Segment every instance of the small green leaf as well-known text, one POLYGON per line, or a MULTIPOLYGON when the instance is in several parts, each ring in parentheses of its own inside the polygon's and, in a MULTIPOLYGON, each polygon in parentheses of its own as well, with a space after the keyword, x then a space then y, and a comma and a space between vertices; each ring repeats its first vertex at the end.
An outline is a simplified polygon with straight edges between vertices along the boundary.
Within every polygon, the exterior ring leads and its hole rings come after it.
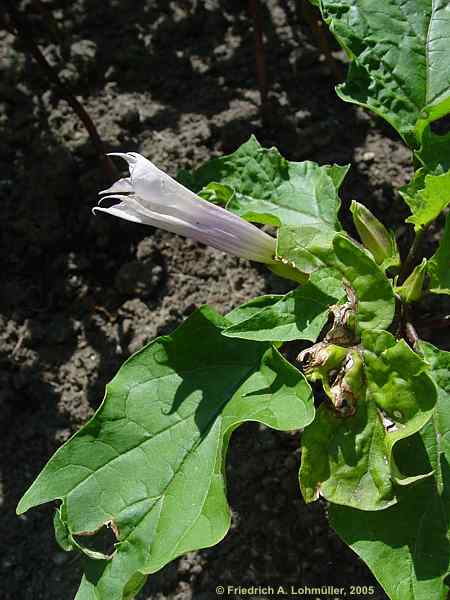
POLYGON ((197 311, 171 335, 158 338, 128 360, 107 388, 105 399, 92 419, 56 452, 21 500, 17 510, 19 514, 36 505, 58 499, 62 502, 60 509, 67 535, 78 540, 106 525, 111 525, 118 537, 111 560, 89 560, 76 600, 123 600, 142 583, 142 576, 156 571, 174 558, 191 550, 215 544, 226 534, 230 523, 230 512, 226 501, 223 469, 227 447, 232 431, 243 421, 258 421, 277 429, 297 429, 309 424, 314 416, 311 390, 303 376, 270 345, 226 338, 220 333, 229 322, 206 307, 197 311))
POLYGON ((277 256, 281 259, 287 259, 301 271, 309 274, 325 267, 330 267, 336 270, 353 288, 357 297, 357 319, 361 329, 381 328, 387 328, 392 321, 395 309, 394 296, 392 286, 380 268, 372 259, 365 250, 344 234, 311 226, 302 227, 282 227, 279 231, 277 245, 277 256))
POLYGON ((345 84, 338 86, 337 91, 341 99, 365 106, 388 121, 412 146, 416 144, 427 124, 450 112, 450 62, 445 59, 450 41, 450 17, 447 0, 381 0, 377 2, 362 2, 358 0, 320 0, 323 17, 341 45, 348 53, 352 61, 345 84))
MULTIPOLYGON (((366 512, 343 506, 331 505, 329 509, 330 522, 338 534, 367 564, 392 600, 447 600, 449 589, 444 581, 450 572, 450 410, 450 353, 441 351, 426 342, 419 342, 419 350, 423 353, 430 368, 429 372, 438 389, 438 399, 433 419, 420 431, 420 437, 434 471, 434 476, 410 486, 399 488, 397 492, 398 504, 382 512, 366 512)), ((416 452, 404 453, 413 468, 420 457, 416 452)))
POLYGON ((204 165, 190 174, 182 172, 181 181, 196 192, 211 198, 212 193, 215 200, 219 197, 227 202, 226 208, 249 221, 272 225, 316 223, 337 230, 341 229, 337 216, 340 204, 337 192, 349 168, 335 165, 320 166, 310 161, 300 162, 287 161, 275 148, 264 149, 253 136, 232 154, 210 160, 204 165), (216 183, 226 186, 218 191, 216 183))
POLYGON ((219 183, 212 182, 202 189, 199 195, 206 200, 212 203, 219 205, 224 206, 228 204, 232 198, 234 194, 234 190, 228 186, 223 184, 219 183))
POLYGON ((63 516, 61 508, 57 508, 54 514, 54 518, 53 522, 56 540, 59 545, 63 550, 68 551, 74 550, 76 546, 65 523, 65 516, 63 516))
MULTIPOLYGON (((248 317, 227 328, 223 332, 225 336, 261 341, 288 341, 300 339, 316 341, 328 318, 328 307, 344 297, 345 293, 339 280, 337 280, 333 271, 329 269, 325 269, 312 275, 308 283, 283 296, 275 303, 265 301, 260 304, 267 304, 256 311, 252 310, 248 317)), ((243 307, 247 312, 249 308, 253 309, 255 305, 251 302, 243 307)), ((243 312, 237 313, 231 314, 232 318, 236 319, 236 314, 243 316, 243 312)))
POLYGON ((430 277, 430 291, 431 291, 437 294, 450 294, 450 214, 447 214, 446 223, 442 239, 441 240, 438 249, 428 262, 428 273, 430 277))
POLYGON ((426 226, 433 221, 450 202, 450 171, 440 175, 426 175, 424 170, 420 169, 415 175, 412 181, 406 186, 399 190, 411 210, 412 214, 406 221, 413 223, 416 231, 426 226))

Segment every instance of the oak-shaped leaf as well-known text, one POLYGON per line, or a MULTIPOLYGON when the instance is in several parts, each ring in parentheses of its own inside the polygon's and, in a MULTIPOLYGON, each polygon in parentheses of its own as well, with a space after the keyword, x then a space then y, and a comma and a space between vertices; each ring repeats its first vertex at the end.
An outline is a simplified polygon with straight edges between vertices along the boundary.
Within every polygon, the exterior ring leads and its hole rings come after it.
POLYGON ((85 572, 76 600, 123 600, 134 597, 148 574, 156 571, 181 554, 217 543, 226 533, 230 524, 230 513, 225 494, 224 466, 226 451, 232 431, 244 421, 257 421, 280 430, 298 429, 310 423, 315 414, 310 387, 300 372, 287 362, 272 345, 223 337, 220 331, 230 323, 205 306, 197 311, 171 335, 158 338, 130 358, 107 387, 105 399, 91 420, 56 452, 20 501, 18 514, 44 502, 59 500, 58 537, 65 548, 77 547, 87 555, 85 572), (106 526, 114 530, 116 542, 112 553, 102 555, 82 543, 86 536, 106 526))
POLYGON ((450 202, 450 171, 439 175, 427 174, 424 168, 416 172, 412 181, 399 191, 411 210, 412 214, 406 221, 413 223, 416 231, 418 231, 432 222, 450 202))
POLYGON ((341 282, 336 278, 336 274, 333 270, 326 268, 312 274, 307 283, 273 301, 274 297, 263 296, 260 300, 256 299, 230 313, 227 318, 231 317, 234 321, 232 325, 224 330, 224 336, 261 341, 290 341, 300 339, 315 342, 322 330, 328 319, 329 307, 345 297, 341 282), (258 306, 259 310, 254 310, 258 306))
POLYGON ((310 274, 328 267, 332 269, 354 289, 357 302, 357 309, 356 316, 358 324, 361 329, 383 329, 388 327, 392 321, 395 310, 394 295, 392 285, 382 270, 374 261, 367 251, 345 234, 314 226, 305 226, 299 227, 288 226, 280 228, 278 233, 277 254, 280 260, 287 260, 299 271, 310 274))
POLYGON ((342 229, 337 217, 340 206, 338 191, 349 168, 336 165, 320 166, 312 161, 296 162, 287 160, 275 148, 265 149, 253 136, 231 154, 212 159, 193 172, 182 171, 179 175, 179 180, 185 185, 208 200, 224 204, 228 210, 234 212, 249 221, 277 226, 284 225, 298 225, 312 223, 336 230, 342 229))
POLYGON ((342 99, 365 106, 388 121, 412 147, 418 144, 425 126, 450 112, 450 63, 447 59, 450 40, 450 17, 447 0, 380 0, 376 2, 361 2, 357 0, 320 0, 322 15, 339 42, 349 55, 351 62, 346 82, 336 89, 342 99))

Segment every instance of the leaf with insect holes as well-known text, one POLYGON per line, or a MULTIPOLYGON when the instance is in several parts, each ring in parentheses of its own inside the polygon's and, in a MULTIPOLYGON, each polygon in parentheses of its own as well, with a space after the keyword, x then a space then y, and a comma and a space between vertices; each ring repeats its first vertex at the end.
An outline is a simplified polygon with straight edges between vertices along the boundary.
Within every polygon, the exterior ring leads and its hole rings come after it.
POLYGON ((254 300, 226 316, 234 320, 233 324, 222 332, 225 336, 259 341, 290 341, 299 339, 315 341, 328 320, 329 307, 346 296, 341 283, 336 277, 336 273, 329 269, 324 269, 313 274, 307 283, 272 302, 273 297, 263 297, 259 304, 260 310, 254 311, 249 309, 255 307, 254 300), (243 318, 236 321, 238 315, 243 318))
POLYGON ((450 418, 450 353, 442 351, 425 342, 419 342, 418 351, 422 352, 429 366, 428 372, 437 386, 438 398, 433 418, 411 441, 408 451, 403 453, 403 462, 408 463, 411 473, 417 472, 417 463, 428 462, 428 468, 433 468, 434 476, 397 490, 398 504, 382 512, 367 512, 332 504, 329 508, 330 523, 338 534, 366 563, 392 600, 446 600, 450 590, 445 582, 450 572, 450 418))
POLYGON ((315 414, 310 386, 300 372, 286 361, 271 345, 227 338, 221 332, 230 323, 209 308, 203 306, 171 335, 158 338, 129 359, 108 386, 104 401, 91 420, 55 453, 21 500, 17 509, 20 514, 34 506, 57 499, 61 501, 56 521, 58 538, 65 548, 77 546, 86 556, 86 570, 76 600, 122 600, 133 597, 146 575, 156 571, 181 554, 217 543, 226 533, 230 524, 230 513, 225 494, 224 465, 227 447, 232 431, 244 421, 258 421, 279 430, 299 429, 310 423, 315 414), (103 556, 88 547, 85 536, 105 526, 112 526, 117 538, 113 554, 103 556))
POLYGON ((447 0, 380 0, 376 2, 353 0, 319 0, 322 15, 340 44, 347 52, 351 60, 346 82, 337 88, 338 95, 344 100, 365 106, 388 121, 412 147, 416 145, 425 127, 431 122, 450 112, 450 62, 448 58, 448 49, 450 42, 450 13, 447 0))
POLYGON ((295 225, 314 223, 324 227, 338 230, 342 229, 337 216, 340 206, 338 191, 348 170, 347 166, 328 165, 322 166, 310 161, 299 162, 287 161, 275 148, 265 149, 253 136, 232 154, 213 159, 193 172, 181 171, 178 179, 185 185, 208 200, 226 205, 227 209, 249 221, 277 226, 289 224, 295 225))
POLYGON ((412 478, 403 476, 396 464, 393 450, 417 432, 431 419, 436 401, 436 387, 426 372, 429 366, 420 356, 412 351, 402 340, 397 342, 389 332, 371 330, 362 332, 362 351, 364 359, 363 385, 355 386, 352 390, 356 411, 355 415, 343 417, 327 402, 320 406, 315 421, 306 428, 302 438, 302 462, 300 472, 300 485, 306 502, 314 501, 321 495, 331 502, 369 511, 385 509, 396 502, 395 482, 405 485, 429 476, 430 469, 426 468, 412 478))
POLYGON ((343 418, 327 403, 322 404, 318 410, 314 422, 306 428, 302 436, 302 459, 299 477, 301 490, 306 503, 317 500, 320 495, 329 501, 366 510, 378 510, 386 508, 396 502, 384 441, 385 433, 383 425, 375 405, 361 396, 357 400, 357 410, 355 415, 343 418))
POLYGON ((368 398, 374 402, 390 423, 386 437, 386 450, 388 459, 391 463, 392 471, 398 483, 409 483, 408 478, 403 478, 397 468, 392 453, 395 446, 421 429, 432 418, 437 399, 437 388, 428 374, 429 368, 427 363, 402 340, 396 341, 394 336, 387 331, 363 331, 361 340, 364 350, 364 359, 368 398))
POLYGON ((360 329, 383 328, 388 327, 392 321, 395 309, 394 295, 391 283, 386 277, 384 273, 363 248, 344 234, 313 226, 302 227, 283 227, 279 229, 277 245, 277 255, 280 260, 285 259, 294 264, 298 270, 307 273, 313 273, 326 267, 334 269, 339 276, 347 281, 353 289, 357 298, 357 319, 360 329))

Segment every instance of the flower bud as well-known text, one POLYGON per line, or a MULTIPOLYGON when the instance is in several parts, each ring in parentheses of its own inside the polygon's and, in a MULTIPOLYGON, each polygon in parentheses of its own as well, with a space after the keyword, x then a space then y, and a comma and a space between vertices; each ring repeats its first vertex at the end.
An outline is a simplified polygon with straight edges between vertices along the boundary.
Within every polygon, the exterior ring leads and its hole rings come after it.
POLYGON ((422 294, 425 276, 426 272, 427 260, 424 258, 421 264, 417 265, 409 276, 400 287, 396 288, 396 292, 406 304, 419 300, 422 294))
POLYGON ((352 214, 355 227, 364 245, 372 254, 376 263, 381 264, 388 259, 390 266, 399 265, 399 255, 395 239, 392 233, 388 231, 384 225, 377 219, 367 207, 353 200, 350 207, 352 214))

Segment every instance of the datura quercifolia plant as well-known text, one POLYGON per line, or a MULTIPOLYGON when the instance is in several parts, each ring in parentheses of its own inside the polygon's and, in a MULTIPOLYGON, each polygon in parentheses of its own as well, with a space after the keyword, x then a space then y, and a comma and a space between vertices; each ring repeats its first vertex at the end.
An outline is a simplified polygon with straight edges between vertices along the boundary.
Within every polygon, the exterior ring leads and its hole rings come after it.
POLYGON ((207 306, 198 309, 170 335, 159 337, 128 359, 107 387, 105 398, 91 420, 56 452, 20 500, 18 514, 44 502, 58 501, 53 525, 60 546, 84 554, 84 572, 76 600, 132 600, 150 575, 182 554, 218 543, 230 528, 224 467, 231 432, 243 422, 256 421, 281 431, 298 430, 301 448, 300 487, 305 502, 327 501, 330 525, 370 568, 391 600, 444 600, 448 595, 450 506, 450 354, 421 339, 414 325, 426 299, 450 295, 450 222, 445 210, 450 201, 450 134, 436 135, 430 124, 450 111, 450 63, 442 60, 450 41, 450 18, 446 1, 410 0, 407 12, 401 0, 357 3, 352 0, 318 0, 322 16, 352 61, 346 83, 336 89, 342 100, 362 105, 388 121, 411 149, 415 171, 410 183, 399 191, 410 212, 406 221, 416 239, 401 260, 394 234, 368 208, 364 197, 350 207, 359 241, 352 238, 341 225, 339 191, 349 167, 286 160, 276 149, 264 149, 253 137, 232 154, 216 158, 192 172, 181 172, 175 181, 137 153, 115 153, 129 163, 130 175, 103 192, 97 211, 162 228, 251 261, 263 263, 291 281, 293 289, 286 294, 258 296, 223 316, 207 306), (447 219, 443 234, 432 257, 421 259, 421 241, 429 224, 447 219), (113 551, 105 553, 86 541, 107 526, 115 533, 113 551), (291 344, 304 346, 297 359, 287 360, 291 344), (109 199, 119 201, 110 208, 101 204, 109 199), (270 225, 273 236, 259 229, 270 225))

